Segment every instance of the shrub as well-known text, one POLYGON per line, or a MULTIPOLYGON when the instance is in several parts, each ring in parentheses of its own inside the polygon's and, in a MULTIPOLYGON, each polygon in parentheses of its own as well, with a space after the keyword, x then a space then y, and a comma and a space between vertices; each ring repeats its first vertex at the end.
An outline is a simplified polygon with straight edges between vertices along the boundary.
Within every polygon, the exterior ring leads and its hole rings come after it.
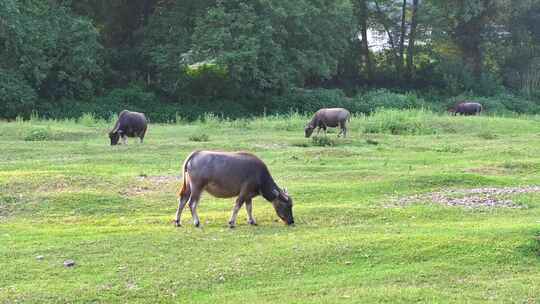
POLYGON ((446 153, 462 153, 464 152, 464 148, 462 146, 450 145, 443 145, 443 146, 435 148, 436 153, 437 152, 446 153))
POLYGON ((199 118, 199 123, 204 125, 205 127, 210 128, 219 128, 223 123, 223 119, 217 116, 216 114, 212 113, 206 113, 199 118))
POLYGON ((78 120, 79 123, 85 126, 91 127, 96 125, 98 123, 97 119, 94 115, 93 113, 84 113, 78 120))
POLYGON ((52 134, 49 129, 41 128, 37 128, 30 130, 30 131, 24 138, 25 141, 44 141, 51 140, 52 138, 52 134))
POLYGON ((206 142, 210 140, 209 136, 207 134, 203 133, 199 134, 196 134, 190 135, 188 139, 191 141, 196 142, 206 142))
POLYGON ((366 133, 389 133, 395 135, 404 135, 408 134, 413 135, 434 134, 438 131, 430 126, 427 122, 428 120, 428 116, 433 114, 422 110, 391 110, 382 110, 378 111, 372 116, 367 118, 367 122, 364 131, 366 133))
POLYGON ((496 134, 493 133, 489 131, 483 131, 477 135, 483 139, 490 140, 495 139, 497 138, 496 134))
POLYGON ((303 141, 296 141, 291 144, 291 145, 295 147, 305 148, 310 146, 309 145, 307 142, 303 141))
POLYGON ((335 145, 335 141, 326 136, 315 136, 313 137, 312 138, 312 144, 315 146, 323 146, 321 147, 329 146, 333 146, 335 145))
POLYGON ((379 145, 379 142, 375 140, 371 139, 366 139, 366 143, 370 145, 379 145))
POLYGON ((483 111, 487 113, 502 115, 506 115, 514 113, 524 113, 533 114, 540 113, 540 107, 534 101, 507 93, 503 93, 489 97, 481 97, 468 94, 463 94, 452 98, 447 102, 448 107, 455 105, 458 101, 468 100, 478 102, 483 105, 483 111))
POLYGON ((426 106, 426 102, 412 93, 401 94, 392 92, 385 89, 376 90, 368 91, 366 94, 357 96, 356 101, 363 105, 356 108, 361 108, 360 112, 371 113, 381 108, 390 109, 406 109, 421 108, 426 106))

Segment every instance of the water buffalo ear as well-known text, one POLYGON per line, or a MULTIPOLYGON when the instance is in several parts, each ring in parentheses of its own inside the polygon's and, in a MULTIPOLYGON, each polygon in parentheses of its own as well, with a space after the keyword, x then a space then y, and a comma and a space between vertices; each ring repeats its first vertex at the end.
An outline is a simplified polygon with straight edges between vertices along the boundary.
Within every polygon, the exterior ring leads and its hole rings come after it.
POLYGON ((280 197, 284 200, 288 201, 289 200, 289 196, 287 191, 285 187, 284 190, 280 193, 280 197))

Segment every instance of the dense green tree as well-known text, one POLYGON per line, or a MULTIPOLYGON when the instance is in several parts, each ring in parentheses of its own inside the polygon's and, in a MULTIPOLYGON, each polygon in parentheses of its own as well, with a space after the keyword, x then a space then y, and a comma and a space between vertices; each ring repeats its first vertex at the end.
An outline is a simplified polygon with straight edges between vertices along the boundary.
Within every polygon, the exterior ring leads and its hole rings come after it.
POLYGON ((198 19, 193 41, 196 59, 200 61, 212 62, 225 67, 230 78, 243 90, 283 92, 294 86, 311 86, 331 77, 336 73, 339 62, 355 32, 353 26, 352 7, 348 1, 313 0, 291 1, 281 0, 277 1, 263 0, 252 1, 234 0, 221 2, 209 10, 205 15, 198 19))
POLYGON ((418 13, 420 4, 418 0, 412 0, 411 17, 411 21, 410 26, 408 43, 407 50, 407 75, 409 79, 414 78, 415 69, 414 64, 415 50, 416 52, 415 46, 417 37, 418 25, 418 13))
POLYGON ((61 5, 51 5, 47 2, 39 1, 4 0, 0 4, 0 66, 4 79, 0 85, 4 94, 0 94, 0 99, 6 107, 10 104, 11 109, 17 108, 16 103, 30 103, 36 96, 44 99, 55 100, 61 98, 90 98, 95 95, 98 86, 100 82, 101 65, 100 56, 101 47, 98 41, 98 33, 87 18, 76 16, 71 13, 69 9, 61 5), (22 98, 14 98, 13 92, 19 86, 22 98))
POLYGON ((148 27, 145 28, 145 40, 143 44, 144 56, 148 59, 148 63, 151 74, 147 81, 150 86, 165 95, 171 97, 177 97, 189 89, 188 87, 190 80, 187 69, 189 64, 194 62, 192 61, 193 54, 192 49, 193 45, 192 38, 195 28, 197 18, 204 16, 208 8, 214 5, 217 0, 186 0, 182 1, 170 1, 161 3, 156 7, 155 12, 150 19, 148 27))
POLYGON ((362 58, 362 61, 366 75, 368 81, 372 80, 374 71, 373 61, 369 47, 369 40, 368 36, 369 22, 371 13, 368 6, 368 0, 355 0, 353 3, 354 11, 357 19, 360 37, 360 54, 362 58))
POLYGON ((506 85, 519 90, 526 95, 530 97, 535 96, 540 96, 540 31, 538 24, 540 17, 540 1, 524 1, 518 6, 514 7, 513 12, 509 19, 507 20, 510 37, 506 39, 504 47, 499 49, 504 56, 496 56, 501 63, 503 76, 506 85))
POLYGON ((441 15, 434 16, 438 22, 435 26, 443 35, 443 39, 451 39, 458 48, 464 63, 477 80, 482 74, 483 70, 484 54, 482 46, 485 42, 485 37, 489 37, 489 31, 496 31, 500 28, 490 27, 500 14, 504 12, 505 1, 501 0, 455 0, 443 1, 437 0, 433 2, 439 7, 435 12, 441 15), (447 33, 448 37, 444 37, 447 33))

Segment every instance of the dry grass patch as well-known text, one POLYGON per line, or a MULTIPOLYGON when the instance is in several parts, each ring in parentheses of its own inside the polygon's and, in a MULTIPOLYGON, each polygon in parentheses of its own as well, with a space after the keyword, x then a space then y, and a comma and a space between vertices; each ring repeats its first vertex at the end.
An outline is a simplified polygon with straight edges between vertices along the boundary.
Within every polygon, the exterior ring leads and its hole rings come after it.
POLYGON ((540 186, 525 186, 523 187, 491 188, 461 189, 440 191, 424 194, 420 194, 397 199, 396 203, 401 206, 405 206, 417 203, 421 203, 425 202, 453 207, 478 208, 521 208, 525 207, 516 203, 510 198, 515 195, 529 193, 540 193, 540 186))
POLYGON ((151 176, 141 175, 135 178, 135 182, 129 187, 119 192, 124 197, 138 196, 160 191, 173 191, 181 181, 183 177, 177 176, 172 176, 168 175, 162 176, 151 176))

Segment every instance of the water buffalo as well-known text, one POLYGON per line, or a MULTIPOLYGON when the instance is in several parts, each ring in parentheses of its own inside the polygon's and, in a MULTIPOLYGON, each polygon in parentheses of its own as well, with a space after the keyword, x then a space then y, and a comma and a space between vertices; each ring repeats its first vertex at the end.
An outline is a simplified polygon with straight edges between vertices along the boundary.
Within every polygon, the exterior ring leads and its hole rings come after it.
POLYGON ((204 190, 215 197, 222 198, 237 197, 229 223, 230 228, 235 227, 237 215, 244 202, 248 216, 248 224, 257 225, 252 213, 252 199, 260 194, 268 201, 272 203, 277 215, 288 225, 294 224, 292 209, 292 199, 285 190, 281 190, 274 181, 266 165, 258 158, 250 153, 240 152, 233 153, 229 152, 195 151, 186 158, 183 165, 183 181, 179 194, 179 203, 175 220, 176 227, 181 226, 181 213, 188 201, 195 227, 200 226, 200 221, 196 211, 201 195, 204 190))
POLYGON ((109 132, 109 137, 112 145, 118 145, 119 139, 122 139, 122 143, 127 144, 127 137, 139 137, 142 144, 147 128, 147 121, 145 116, 143 113, 133 112, 123 110, 119 115, 118 119, 112 131, 109 132))
POLYGON ((346 138, 347 130, 346 123, 350 121, 350 115, 349 111, 343 108, 323 108, 316 112, 311 120, 305 128, 305 136, 309 138, 312 134, 314 129, 318 127, 317 134, 319 133, 322 128, 326 134, 327 127, 340 127, 340 131, 337 136, 339 137, 342 133, 346 138))
POLYGON ((476 115, 480 114, 483 109, 481 104, 474 102, 468 102, 464 101, 457 104, 454 108, 450 109, 450 112, 452 112, 454 116, 458 114, 461 115, 465 115, 467 116, 472 115, 476 115))

